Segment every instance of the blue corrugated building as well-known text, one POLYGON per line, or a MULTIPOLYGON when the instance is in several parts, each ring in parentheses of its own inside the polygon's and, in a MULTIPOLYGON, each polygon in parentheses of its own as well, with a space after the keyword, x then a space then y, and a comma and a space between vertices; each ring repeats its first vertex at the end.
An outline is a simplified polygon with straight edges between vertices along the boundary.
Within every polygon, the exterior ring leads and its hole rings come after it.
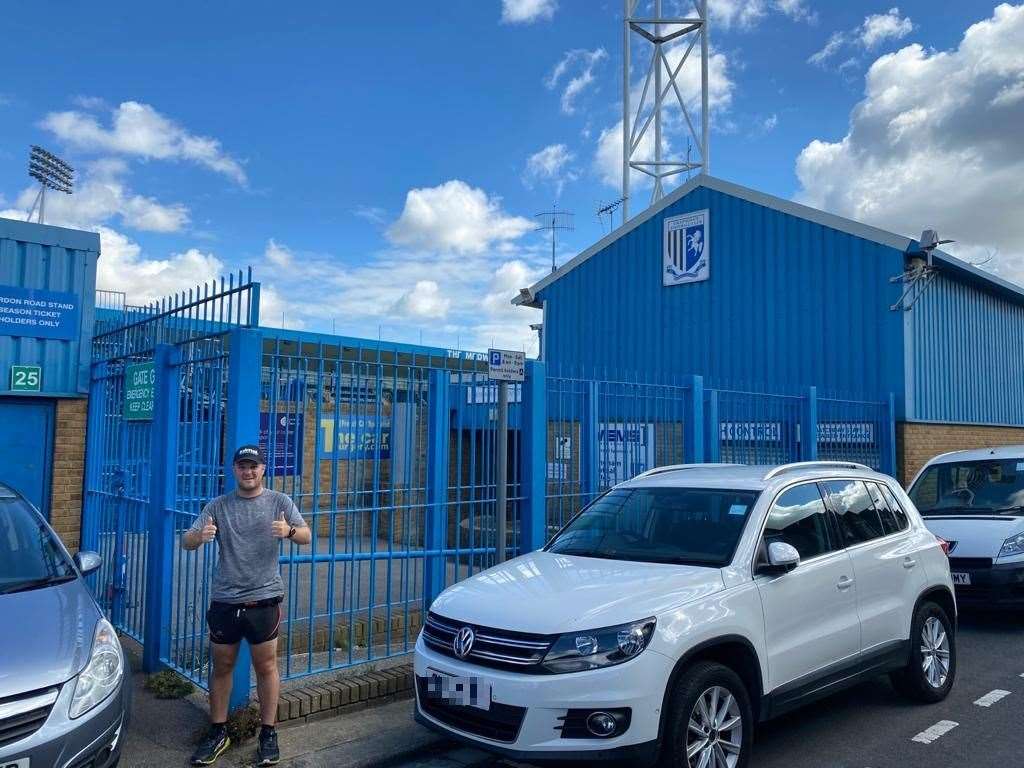
POLYGON ((76 544, 82 484, 85 427, 97 265, 100 247, 99 234, 0 218, 0 430, 0 482, 16 488, 40 508, 71 545, 76 544))
MULTIPOLYGON (((915 285, 916 300, 899 305, 905 283, 891 280, 928 257, 917 241, 705 175, 695 177, 519 295, 514 302, 542 309, 542 356, 551 370, 598 377, 639 375, 667 378, 695 374, 714 386, 756 387, 786 395, 812 386, 837 396, 876 401, 895 395, 898 457, 905 476, 940 450, 1024 441, 1024 290, 935 249, 929 258, 934 269, 915 285)), ((906 222, 910 231, 923 223, 906 222)))

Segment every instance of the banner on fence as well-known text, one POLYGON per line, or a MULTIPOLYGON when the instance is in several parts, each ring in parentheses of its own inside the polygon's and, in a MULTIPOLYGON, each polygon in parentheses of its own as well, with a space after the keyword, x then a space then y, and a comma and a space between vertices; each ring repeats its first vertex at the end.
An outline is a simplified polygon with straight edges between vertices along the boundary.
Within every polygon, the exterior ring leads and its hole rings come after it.
POLYGON ((268 458, 267 470, 273 477, 302 475, 303 463, 302 447, 304 442, 304 415, 300 413, 289 414, 260 412, 259 445, 268 458))
POLYGON ((655 460, 654 423, 602 423, 599 428, 597 449, 599 478, 602 487, 614 485, 654 467, 655 460))
POLYGON ((332 417, 321 417, 319 431, 321 454, 322 458, 345 459, 389 459, 391 455, 391 420, 387 417, 379 418, 375 415, 342 415, 336 424, 332 417), (377 444, 378 433, 381 441, 377 444))
POLYGON ((720 427, 720 440, 733 442, 782 442, 782 424, 778 422, 721 422, 720 427))
POLYGON ((817 427, 817 439, 819 443, 860 444, 871 444, 875 442, 874 424, 869 422, 820 422, 817 427))

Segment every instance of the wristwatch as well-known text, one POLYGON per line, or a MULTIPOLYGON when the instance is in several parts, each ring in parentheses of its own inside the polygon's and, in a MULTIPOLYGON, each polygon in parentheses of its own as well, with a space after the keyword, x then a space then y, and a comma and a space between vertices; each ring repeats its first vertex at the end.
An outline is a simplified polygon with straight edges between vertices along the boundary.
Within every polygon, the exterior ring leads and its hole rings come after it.
POLYGON ((293 526, 291 526, 287 538, 292 539, 295 534, 297 529, 293 526))

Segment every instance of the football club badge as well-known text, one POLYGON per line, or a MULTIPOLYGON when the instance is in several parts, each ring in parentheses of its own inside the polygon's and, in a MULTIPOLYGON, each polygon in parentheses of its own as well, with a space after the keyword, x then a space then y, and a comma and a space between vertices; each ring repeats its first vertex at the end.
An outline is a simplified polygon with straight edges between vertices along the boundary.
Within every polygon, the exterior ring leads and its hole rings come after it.
POLYGON ((705 210, 693 212, 664 219, 663 282, 664 287, 703 281, 709 279, 709 211, 705 210))

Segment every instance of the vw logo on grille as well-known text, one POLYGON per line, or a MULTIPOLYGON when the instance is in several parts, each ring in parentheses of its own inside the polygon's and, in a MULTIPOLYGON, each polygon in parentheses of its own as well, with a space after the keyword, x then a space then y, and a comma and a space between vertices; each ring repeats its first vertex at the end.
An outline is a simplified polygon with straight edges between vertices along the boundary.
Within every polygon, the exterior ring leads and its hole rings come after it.
POLYGON ((475 635, 472 629, 468 627, 462 627, 456 634, 453 640, 453 650, 458 658, 465 658, 471 651, 475 639, 475 635))

